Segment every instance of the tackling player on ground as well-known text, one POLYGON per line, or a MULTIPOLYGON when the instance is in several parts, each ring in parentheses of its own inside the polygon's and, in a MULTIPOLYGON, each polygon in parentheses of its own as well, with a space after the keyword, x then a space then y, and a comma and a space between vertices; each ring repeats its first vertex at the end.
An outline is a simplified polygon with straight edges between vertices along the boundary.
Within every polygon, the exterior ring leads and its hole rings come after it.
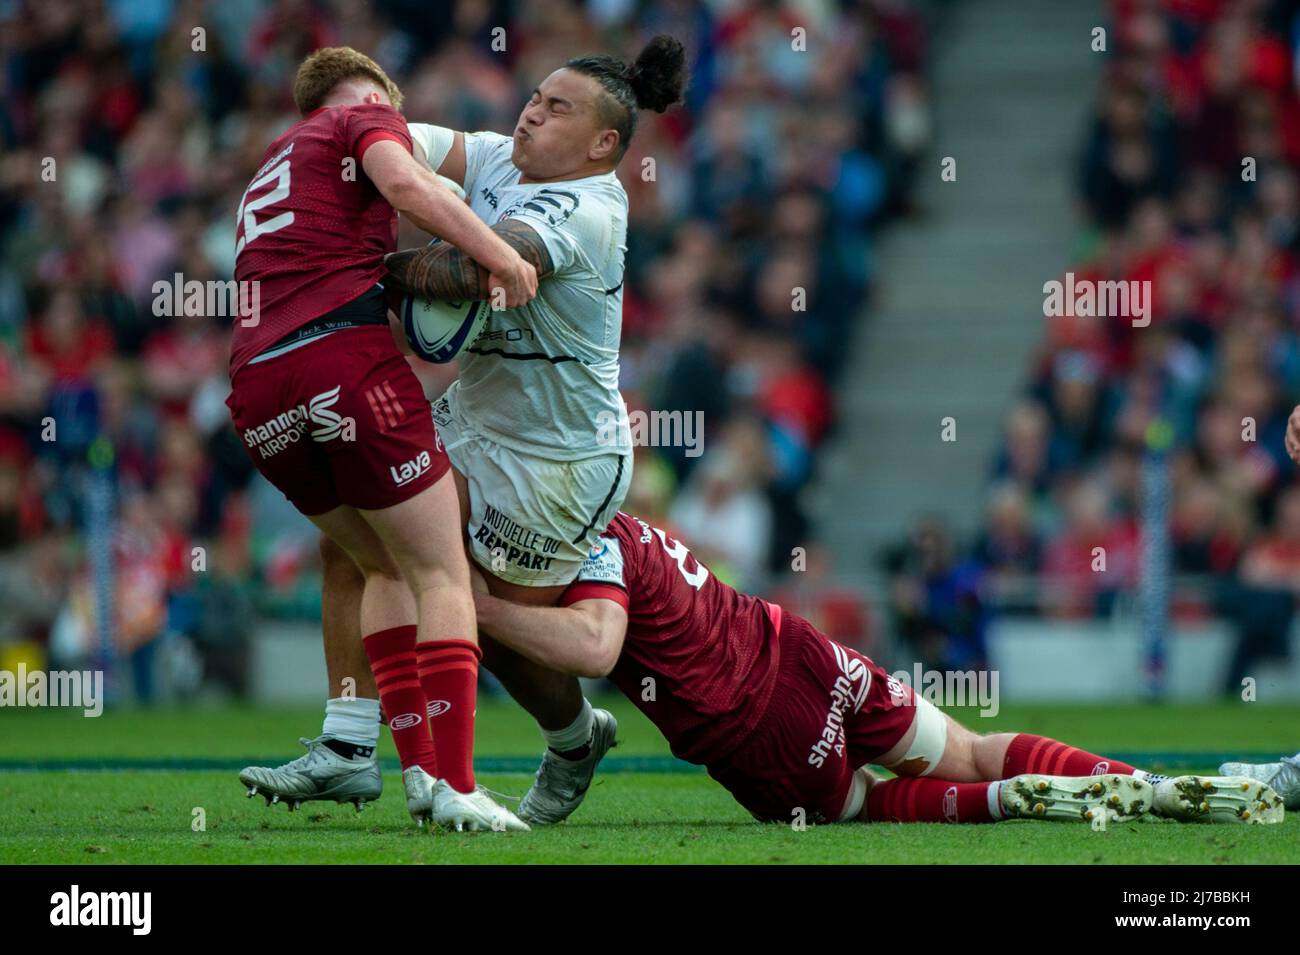
MULTIPOLYGON (((638 108, 662 111, 680 99, 684 82, 685 50, 669 36, 651 39, 632 65, 607 56, 579 57, 542 80, 521 113, 513 135, 470 133, 413 123, 412 133, 430 168, 464 189, 472 209, 537 269, 539 296, 523 307, 491 312, 478 341, 460 359, 460 377, 432 407, 440 439, 452 462, 470 552, 494 594, 518 603, 552 606, 576 575, 586 555, 623 500, 631 478, 631 442, 617 379, 628 198, 615 172, 635 129, 638 108), (610 440, 600 425, 617 420, 621 431, 610 440)), ((518 810, 526 822, 557 823, 579 804, 598 761, 614 742, 614 716, 591 707, 574 676, 545 669, 505 648, 484 643, 484 663, 538 722, 548 746, 534 784, 518 810)), ((362 647, 351 610, 363 581, 336 548, 326 544, 325 556, 325 643, 332 684, 372 666, 385 712, 395 711, 387 696, 427 660, 367 638, 362 647)), ((471 257, 445 243, 389 257, 390 278, 404 289, 435 300, 462 301, 488 298, 487 277, 471 257)), ((408 808, 422 819, 431 780, 458 769, 441 765, 412 767, 403 759, 408 808)), ((467 717, 422 679, 435 740, 444 726, 467 717)), ((292 769, 253 768, 244 771, 278 788, 298 786, 292 769)), ((335 772, 377 778, 372 755, 366 765, 336 761, 335 772)), ((399 753, 424 727, 391 724, 399 753)), ((358 678, 358 695, 374 691, 358 678)))
POLYGON ((1240 777, 1161 776, 1039 736, 1022 733, 974 734, 861 654, 830 640, 801 618, 769 602, 738 592, 715 578, 678 540, 632 516, 619 512, 556 608, 525 607, 475 592, 480 630, 543 666, 588 677, 609 677, 663 733, 677 757, 701 765, 758 819, 790 823, 800 815, 813 822, 874 821, 987 822, 1010 818, 1127 820, 1148 811, 1181 820, 1277 822, 1283 817, 1282 801, 1267 784, 1240 777), (882 765, 898 776, 878 783, 864 767, 882 765))

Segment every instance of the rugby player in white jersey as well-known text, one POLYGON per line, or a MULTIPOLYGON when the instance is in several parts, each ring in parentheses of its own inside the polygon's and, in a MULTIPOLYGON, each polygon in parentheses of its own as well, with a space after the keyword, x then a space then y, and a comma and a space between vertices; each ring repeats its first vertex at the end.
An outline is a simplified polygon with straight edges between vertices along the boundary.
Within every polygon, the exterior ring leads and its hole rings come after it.
MULTIPOLYGON (((617 379, 628 199, 615 171, 634 132, 638 107, 661 111, 680 100, 684 79, 684 48, 671 37, 657 36, 630 65, 605 55, 572 59, 535 88, 511 136, 410 124, 410 133, 431 169, 463 189, 473 210, 538 270, 538 295, 527 306, 491 312, 481 337, 459 358, 460 377, 433 405, 433 419, 455 472, 469 551, 495 596, 522 604, 552 606, 576 576, 591 547, 618 510, 631 480, 631 441, 617 379), (607 434, 609 421, 619 421, 619 433, 607 434)), ((324 632, 331 690, 324 730, 311 750, 319 755, 277 768, 250 767, 240 774, 246 786, 294 804, 311 799, 353 798, 359 786, 376 798, 382 784, 373 753, 378 736, 376 696, 383 706, 400 750, 432 731, 434 755, 404 771, 408 807, 417 819, 425 818, 433 780, 454 773, 464 780, 473 768, 442 765, 438 740, 472 730, 472 715, 446 709, 440 681, 457 678, 435 655, 417 660, 411 647, 363 645, 354 610, 361 581, 344 554, 325 542, 324 632), (416 679, 425 693, 425 713, 398 715, 385 696, 390 686, 409 689, 416 679), (355 700, 342 695, 348 677, 355 681, 355 700)), ((547 747, 533 785, 519 807, 519 817, 534 825, 561 822, 581 802, 598 762, 614 743, 614 716, 591 707, 575 677, 545 669, 499 644, 483 642, 483 663, 538 722, 547 747)), ((488 298, 487 273, 455 247, 437 243, 389 257, 393 283, 430 299, 462 301, 488 298)))

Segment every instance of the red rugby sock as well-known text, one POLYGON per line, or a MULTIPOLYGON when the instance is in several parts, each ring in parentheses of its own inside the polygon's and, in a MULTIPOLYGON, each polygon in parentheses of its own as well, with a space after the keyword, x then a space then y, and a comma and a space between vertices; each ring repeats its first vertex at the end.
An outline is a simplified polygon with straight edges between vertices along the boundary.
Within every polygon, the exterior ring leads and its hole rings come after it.
POLYGON ((1085 776, 1111 773, 1132 775, 1136 768, 1119 760, 1107 759, 1049 738, 1022 733, 1015 736, 1008 747, 1003 763, 1003 779, 1026 773, 1068 776, 1085 776))
POLYGON ((439 768, 443 778, 458 792, 472 792, 476 786, 472 764, 478 663, 482 653, 474 643, 463 640, 444 640, 419 644, 415 649, 420 681, 429 704, 430 724, 439 768))
POLYGON ((420 683, 416 662, 415 646, 417 626, 409 625, 377 632, 364 637, 363 644, 375 678, 381 702, 403 769, 418 765, 433 777, 437 775, 436 754, 427 723, 425 695, 420 683))
POLYGON ((868 818, 873 821, 892 822, 931 822, 970 823, 991 822, 999 818, 991 814, 989 805, 990 787, 997 787, 999 782, 953 783, 942 780, 923 778, 900 777, 876 783, 870 791, 867 802, 868 818))

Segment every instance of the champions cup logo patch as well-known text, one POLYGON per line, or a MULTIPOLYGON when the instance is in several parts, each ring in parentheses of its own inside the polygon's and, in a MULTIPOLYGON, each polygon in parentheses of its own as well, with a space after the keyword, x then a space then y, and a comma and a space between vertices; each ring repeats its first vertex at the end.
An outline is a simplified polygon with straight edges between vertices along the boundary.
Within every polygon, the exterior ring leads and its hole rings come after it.
POLYGON ((420 724, 423 718, 417 713, 405 713, 397 716, 390 720, 389 725, 391 731, 397 731, 409 729, 420 724))
POLYGON ((434 700, 427 703, 427 716, 431 719, 449 712, 452 707, 451 702, 444 700, 434 700))
POLYGON ((600 538, 592 545, 579 573, 579 580, 605 582, 623 585, 623 559, 621 553, 621 546, 616 538, 600 538))

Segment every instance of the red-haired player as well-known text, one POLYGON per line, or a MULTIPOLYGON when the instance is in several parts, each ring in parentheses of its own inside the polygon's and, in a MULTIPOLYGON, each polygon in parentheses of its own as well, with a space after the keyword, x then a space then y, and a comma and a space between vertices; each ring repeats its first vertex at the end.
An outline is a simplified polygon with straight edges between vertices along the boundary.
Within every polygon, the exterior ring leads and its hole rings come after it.
MULTIPOLYGON (((479 651, 456 490, 421 387, 390 335, 383 289, 384 256, 394 251, 399 210, 422 228, 452 243, 489 273, 487 288, 502 288, 507 307, 525 305, 537 292, 536 270, 454 196, 415 157, 396 86, 372 59, 348 47, 317 50, 301 64, 293 91, 302 119, 273 141, 242 200, 237 218, 235 278, 246 291, 232 341, 230 410, 236 430, 256 468, 353 560, 364 579, 358 613, 368 653, 408 691, 388 716, 404 767, 420 766, 440 778, 433 791, 432 819, 461 828, 527 829, 476 787, 472 773, 473 713, 479 651), (437 680, 440 696, 468 718, 431 740, 420 681, 437 680), (428 675, 412 661, 430 660, 428 675)), ((293 804, 312 797, 363 802, 378 796, 382 783, 372 755, 378 732, 378 703, 339 695, 328 706, 325 732, 300 760, 279 769, 257 769, 242 777, 251 795, 262 789, 293 804)))
POLYGON ((1007 733, 977 735, 951 719, 860 653, 831 641, 799 616, 719 582, 680 542, 635 517, 619 512, 557 608, 526 607, 475 593, 480 629, 543 666, 588 677, 608 676, 665 735, 675 756, 705 767, 757 819, 791 822, 800 815, 817 822, 868 821, 984 822, 1015 818, 1127 820, 1147 811, 1186 820, 1277 822, 1282 818, 1282 802, 1266 784, 1242 778, 1157 776, 1038 735, 1007 733), (865 766, 884 765, 898 777, 876 782, 865 766))

